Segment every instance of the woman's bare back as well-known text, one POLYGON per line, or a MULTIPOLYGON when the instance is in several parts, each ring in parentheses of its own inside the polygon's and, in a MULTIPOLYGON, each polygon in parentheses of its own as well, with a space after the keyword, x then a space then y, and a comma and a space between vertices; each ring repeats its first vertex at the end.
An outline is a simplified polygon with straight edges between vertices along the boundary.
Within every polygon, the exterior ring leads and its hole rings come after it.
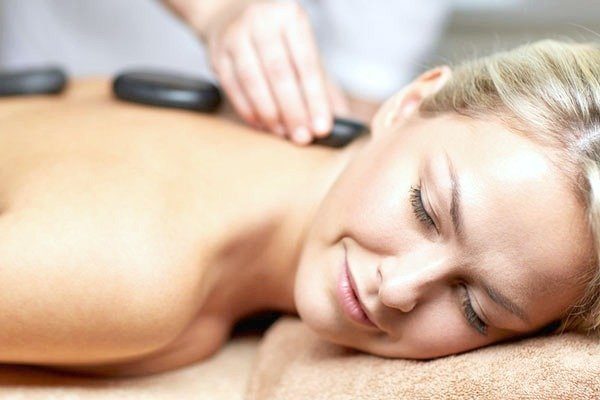
POLYGON ((305 183, 307 166, 329 158, 333 149, 296 147, 285 141, 243 127, 219 117, 119 103, 110 96, 108 81, 76 82, 64 96, 4 99, 0 101, 0 290, 5 294, 0 304, 0 362, 57 366, 89 372, 129 374, 148 373, 168 369, 207 357, 220 347, 243 310, 225 310, 220 307, 227 290, 214 290, 216 275, 210 273, 224 263, 243 265, 253 248, 244 247, 243 236, 268 230, 269 217, 305 183))

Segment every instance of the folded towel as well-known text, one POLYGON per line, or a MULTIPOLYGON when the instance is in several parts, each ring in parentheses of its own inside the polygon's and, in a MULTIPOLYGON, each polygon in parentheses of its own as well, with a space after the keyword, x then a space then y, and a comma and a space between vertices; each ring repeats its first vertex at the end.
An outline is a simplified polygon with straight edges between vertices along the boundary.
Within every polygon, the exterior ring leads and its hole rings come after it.
POLYGON ((211 357, 191 365, 163 373, 139 377, 123 378, 101 378, 81 376, 24 366, 0 364, 0 400, 199 400, 243 400, 251 366, 262 336, 251 333, 245 333, 236 335, 211 357))
POLYGON ((363 353, 323 341, 296 317, 284 316, 272 325, 265 333, 252 367, 245 398, 249 400, 269 400, 274 399, 297 400, 388 399, 479 399, 600 399, 600 340, 575 333, 565 333, 559 336, 540 336, 496 344, 465 353, 426 361, 420 360, 387 359, 363 353))

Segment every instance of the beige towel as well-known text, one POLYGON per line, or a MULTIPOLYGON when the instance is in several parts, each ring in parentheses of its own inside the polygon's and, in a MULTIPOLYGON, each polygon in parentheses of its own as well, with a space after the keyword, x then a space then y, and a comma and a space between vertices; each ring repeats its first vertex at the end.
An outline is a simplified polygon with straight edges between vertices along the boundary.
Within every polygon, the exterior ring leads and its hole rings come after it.
POLYGON ((600 340, 568 332, 559 336, 536 337, 498 344, 461 354, 435 359, 430 361, 386 359, 359 352, 322 341, 297 318, 285 315, 271 326, 264 336, 255 359, 246 394, 248 400, 283 400, 402 399, 600 399, 600 340))
POLYGON ((0 400, 174 400, 243 400, 248 375, 260 341, 260 335, 240 335, 231 340, 211 358, 173 371, 138 378, 89 378, 18 366, 0 366, 0 400))

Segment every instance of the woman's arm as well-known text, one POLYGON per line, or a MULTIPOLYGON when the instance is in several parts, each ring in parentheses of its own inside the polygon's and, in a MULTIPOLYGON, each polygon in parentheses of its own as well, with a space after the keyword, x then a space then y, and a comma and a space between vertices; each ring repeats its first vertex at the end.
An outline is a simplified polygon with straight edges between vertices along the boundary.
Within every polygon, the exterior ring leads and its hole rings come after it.
POLYGON ((257 0, 162 0, 164 4, 197 33, 204 39, 209 28, 217 23, 221 23, 226 19, 253 2, 257 2, 257 0))

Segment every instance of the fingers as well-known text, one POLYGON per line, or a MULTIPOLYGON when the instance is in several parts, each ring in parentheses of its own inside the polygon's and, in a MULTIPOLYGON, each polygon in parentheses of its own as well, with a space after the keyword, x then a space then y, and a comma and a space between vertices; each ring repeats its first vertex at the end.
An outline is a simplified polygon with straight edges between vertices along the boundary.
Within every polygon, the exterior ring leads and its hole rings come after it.
POLYGON ((282 136, 286 136, 300 144, 310 143, 314 136, 323 137, 329 133, 333 124, 332 110, 339 108, 339 96, 329 93, 328 81, 320 64, 319 54, 307 14, 295 3, 265 2, 248 6, 226 29, 212 33, 208 39, 211 63, 225 91, 237 113, 245 120, 256 127, 262 127, 282 136))
POLYGON ((281 135, 284 134, 283 128, 279 123, 279 110, 270 89, 268 79, 263 70, 257 53, 249 37, 244 35, 236 40, 230 51, 233 59, 235 71, 243 91, 244 91, 262 125, 268 129, 281 135))
POLYGON ((238 81, 236 75, 233 62, 231 58, 228 54, 224 53, 213 58, 214 69, 218 76, 222 87, 237 113, 246 121, 252 125, 258 126, 259 119, 256 115, 250 102, 246 97, 245 93, 238 81))
POLYGON ((309 122, 309 114, 302 93, 302 89, 300 85, 290 58, 286 49, 282 34, 279 30, 272 30, 262 26, 256 30, 254 43, 260 55, 264 71, 268 77, 270 86, 275 96, 280 114, 288 135, 299 143, 307 143, 311 141, 309 122))
POLYGON ((296 24, 292 24, 284 28, 284 35, 289 51, 290 56, 295 67, 300 81, 302 92, 306 101, 310 118, 309 122, 311 129, 318 137, 325 137, 332 128, 332 113, 325 83, 324 75, 319 61, 318 50, 310 25, 306 18, 299 18, 296 24))

